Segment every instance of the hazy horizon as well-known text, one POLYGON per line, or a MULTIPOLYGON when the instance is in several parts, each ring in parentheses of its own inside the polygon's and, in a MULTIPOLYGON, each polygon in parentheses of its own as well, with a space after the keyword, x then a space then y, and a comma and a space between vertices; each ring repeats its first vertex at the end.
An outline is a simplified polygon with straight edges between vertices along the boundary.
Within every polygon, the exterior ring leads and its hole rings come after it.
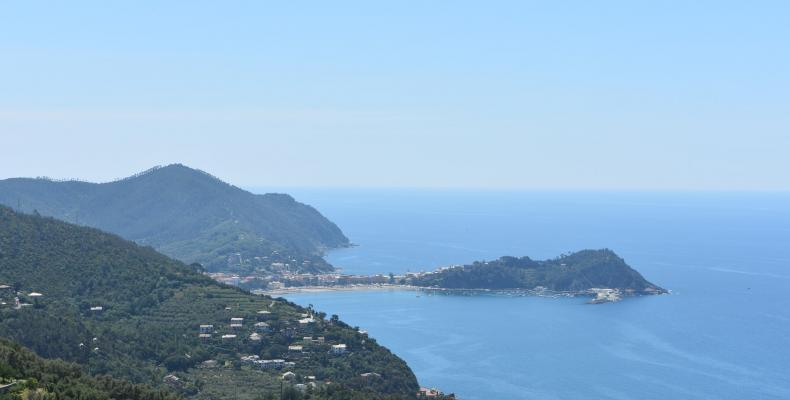
POLYGON ((165 164, 158 164, 142 170, 130 172, 126 175, 103 180, 99 179, 95 180, 81 177, 71 176, 36 175, 0 176, 0 180, 21 178, 26 179, 42 179, 57 182, 67 182, 71 181, 101 184, 118 181, 158 168, 178 164, 205 172, 227 183, 242 189, 256 194, 294 191, 328 191, 345 190, 352 191, 356 190, 389 191, 452 191, 507 192, 542 192, 571 193, 576 192, 593 193, 597 192, 606 193, 742 193, 775 193, 779 194, 790 193, 790 188, 660 188, 634 187, 627 188, 621 187, 512 187, 460 186, 361 186, 339 185, 269 185, 257 183, 249 184, 239 184, 227 178, 215 174, 208 170, 183 163, 174 162, 165 164))
POLYGON ((5 150, 0 158, 0 178, 34 175, 108 182, 158 165, 178 162, 207 171, 238 186, 312 187, 418 187, 441 188, 647 190, 790 190, 790 47, 790 5, 783 2, 670 2, 637 4, 622 1, 542 3, 497 1, 482 7, 474 3, 316 3, 311 6, 238 2, 210 4, 88 2, 8 4, 3 11, 0 46, 5 61, 0 64, 0 139, 5 150))

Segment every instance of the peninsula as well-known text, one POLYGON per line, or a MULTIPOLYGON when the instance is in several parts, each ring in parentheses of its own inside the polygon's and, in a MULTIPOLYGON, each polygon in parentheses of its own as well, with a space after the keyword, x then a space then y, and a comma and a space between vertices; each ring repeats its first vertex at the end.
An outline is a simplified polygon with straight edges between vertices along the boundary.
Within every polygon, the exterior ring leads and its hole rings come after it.
POLYGON ((516 291, 538 295, 590 296, 593 304, 618 301, 627 296, 665 294, 666 290, 648 281, 610 249, 584 250, 547 260, 538 261, 525 257, 502 257, 493 261, 480 261, 470 264, 439 268, 431 272, 414 272, 401 275, 345 275, 337 273, 317 274, 296 274, 265 277, 234 277, 241 286, 260 294, 279 295, 290 292, 352 290, 430 290, 451 292, 456 291, 516 291))
POLYGON ((443 289, 469 289, 508 290, 512 289, 594 296, 593 303, 616 301, 625 296, 664 294, 666 290, 648 281, 610 249, 584 250, 547 260, 538 261, 525 257, 503 257, 493 261, 480 261, 467 265, 462 265, 439 269, 434 272, 414 275, 406 280, 409 285, 428 288, 443 289))

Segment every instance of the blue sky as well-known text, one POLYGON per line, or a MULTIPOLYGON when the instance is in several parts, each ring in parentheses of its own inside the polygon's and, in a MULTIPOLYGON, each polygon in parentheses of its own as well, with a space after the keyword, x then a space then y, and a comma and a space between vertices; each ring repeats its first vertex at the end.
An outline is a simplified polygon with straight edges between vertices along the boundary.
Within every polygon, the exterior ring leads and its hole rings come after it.
POLYGON ((790 2, 669 1, 305 2, 80 2, 7 2, 0 11, 0 135, 4 149, 0 158, 0 177, 45 175, 102 181, 125 176, 157 164, 179 162, 198 167, 237 184, 249 186, 430 187, 554 189, 671 189, 790 190, 790 2))

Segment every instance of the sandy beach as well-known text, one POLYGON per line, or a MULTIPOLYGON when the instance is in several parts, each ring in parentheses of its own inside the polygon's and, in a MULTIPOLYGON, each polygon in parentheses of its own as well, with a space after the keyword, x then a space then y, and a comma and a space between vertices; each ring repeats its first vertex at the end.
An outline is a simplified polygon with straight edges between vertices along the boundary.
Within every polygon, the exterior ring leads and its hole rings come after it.
POLYGON ((320 286, 313 286, 291 287, 273 290, 253 290, 252 293, 261 295, 276 296, 280 296, 285 294, 298 293, 309 293, 343 291, 369 291, 382 290, 386 291, 405 290, 424 290, 425 288, 407 285, 372 284, 366 285, 358 284, 356 285, 320 286))

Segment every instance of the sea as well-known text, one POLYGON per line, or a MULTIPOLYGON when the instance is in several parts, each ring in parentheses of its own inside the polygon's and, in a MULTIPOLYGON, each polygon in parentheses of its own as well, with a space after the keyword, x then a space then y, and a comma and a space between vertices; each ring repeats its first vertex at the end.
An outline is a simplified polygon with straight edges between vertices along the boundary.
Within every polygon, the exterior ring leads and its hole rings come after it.
POLYGON ((631 298, 615 303, 589 306, 584 298, 553 298, 507 294, 451 295, 392 290, 350 291, 287 294, 288 300, 336 315, 353 326, 357 326, 409 363, 422 386, 433 387, 467 400, 513 399, 790 399, 790 193, 750 192, 668 192, 500 191, 361 189, 287 189, 297 200, 313 205, 342 229, 356 246, 331 252, 328 261, 352 274, 402 273, 513 255, 543 259, 582 249, 611 248, 652 282, 671 291, 668 295, 631 298))

